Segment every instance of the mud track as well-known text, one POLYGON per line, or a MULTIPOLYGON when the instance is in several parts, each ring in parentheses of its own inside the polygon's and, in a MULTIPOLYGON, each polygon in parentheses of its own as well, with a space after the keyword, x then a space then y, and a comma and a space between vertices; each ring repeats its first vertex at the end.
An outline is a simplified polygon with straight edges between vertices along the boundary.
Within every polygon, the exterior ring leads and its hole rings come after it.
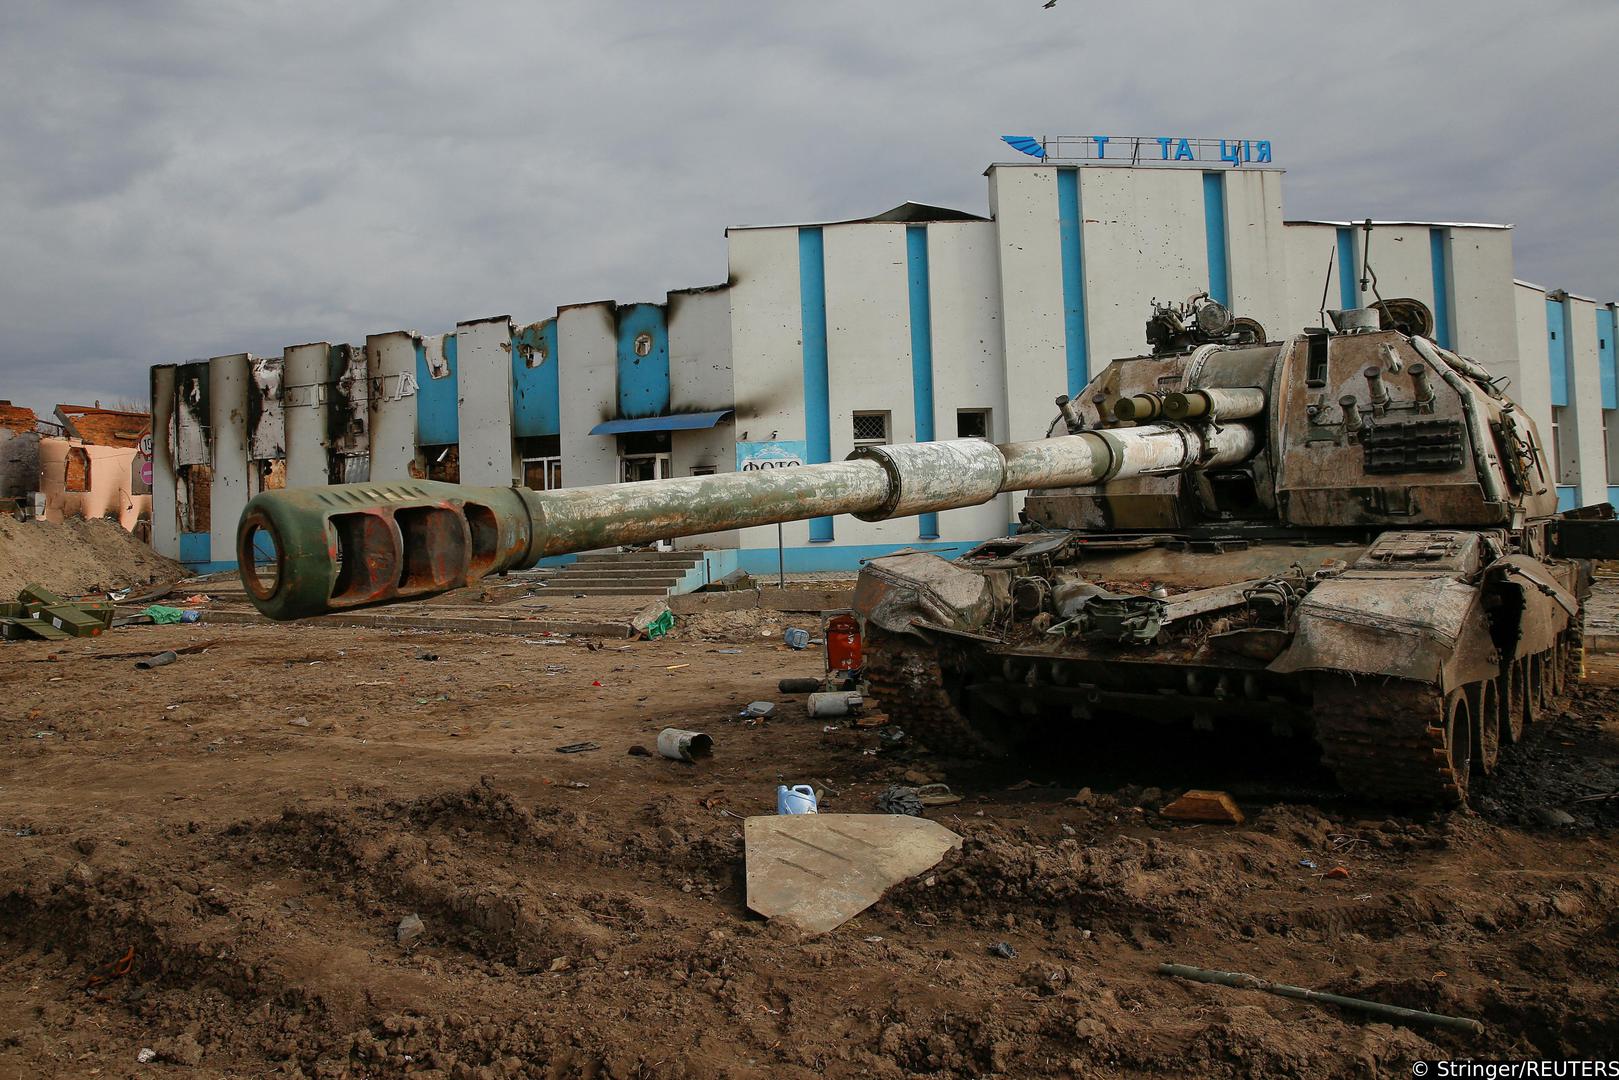
POLYGON ((429 1077, 1256 1076, 1406 1075, 1414 1058, 1619 1055, 1619 801, 1584 798, 1619 785, 1613 670, 1600 664, 1564 714, 1539 727, 1479 792, 1481 812, 1400 817, 1314 789, 1270 795, 1210 765, 1198 786, 1232 786, 1251 817, 1242 828, 1176 826, 1157 817, 1164 777, 1147 762, 1047 769, 1031 785, 912 750, 880 755, 869 731, 824 729, 774 690, 778 677, 813 674, 816 660, 748 630, 735 642, 683 639, 610 646, 296 626, 135 628, 62 648, 26 643, 0 649, 0 1077, 167 1076, 429 1077), (929 813, 967 838, 960 853, 837 931, 807 943, 749 916, 742 900, 740 817, 769 811, 777 782, 815 782, 833 810, 866 811, 880 788, 918 771, 947 780, 966 800, 929 813), (1484 1039, 1399 1028, 1259 994, 1173 982, 1152 973, 1161 960, 1223 968, 1483 1020, 1484 1039), (718 753, 695 767, 626 753, 668 724, 710 731, 718 753), (92 655, 187 644, 218 636, 219 647, 150 672, 92 655), (758 697, 780 702, 770 722, 748 727, 736 713, 758 697), (420 939, 401 946, 396 928, 412 912, 424 921, 420 939), (588 739, 601 750, 561 756, 554 747, 588 739), (1547 809, 1568 810, 1574 825, 1544 826, 1547 809), (989 954, 1003 940, 1017 959, 989 954))

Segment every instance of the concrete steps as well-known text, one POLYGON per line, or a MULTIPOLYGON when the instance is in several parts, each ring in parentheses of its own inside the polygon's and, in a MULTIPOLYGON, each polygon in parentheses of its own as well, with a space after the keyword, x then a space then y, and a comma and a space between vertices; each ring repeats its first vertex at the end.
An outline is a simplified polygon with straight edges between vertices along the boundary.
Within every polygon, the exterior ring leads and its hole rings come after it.
POLYGON ((594 553, 582 555, 574 562, 549 574, 546 579, 547 588, 569 595, 632 596, 642 595, 652 598, 669 596, 688 574, 703 563, 702 553, 682 552, 633 551, 622 553, 594 553))

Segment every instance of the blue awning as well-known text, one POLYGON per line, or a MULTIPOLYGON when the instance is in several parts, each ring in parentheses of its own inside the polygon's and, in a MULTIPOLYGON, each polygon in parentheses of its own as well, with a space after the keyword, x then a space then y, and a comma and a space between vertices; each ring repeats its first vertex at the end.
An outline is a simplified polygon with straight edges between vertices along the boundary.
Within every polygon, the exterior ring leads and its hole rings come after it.
POLYGON ((728 409, 716 411, 678 414, 631 419, 621 419, 602 422, 591 429, 590 435, 613 435, 642 432, 692 430, 713 428, 723 420, 733 415, 733 410, 728 409))

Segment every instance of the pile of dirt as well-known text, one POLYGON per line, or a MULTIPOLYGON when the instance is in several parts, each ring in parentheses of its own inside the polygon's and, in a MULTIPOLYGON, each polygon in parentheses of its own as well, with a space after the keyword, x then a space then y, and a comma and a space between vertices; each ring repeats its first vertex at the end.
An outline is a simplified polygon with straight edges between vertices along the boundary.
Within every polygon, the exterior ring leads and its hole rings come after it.
MULTIPOLYGON (((1601 788, 1619 760, 1619 663, 1589 658, 1595 679, 1544 719, 1544 734, 1509 749, 1489 791, 1501 810, 1398 815, 1322 788, 1310 797, 1238 796, 1248 820, 1232 827, 1176 822, 1157 813, 1174 791, 1157 787, 1183 742, 1118 774, 1114 761, 1073 764, 1060 783, 1033 783, 1000 766, 883 747, 875 731, 827 724, 775 689, 780 677, 816 674, 822 658, 764 637, 749 612, 702 615, 697 629, 748 632, 732 646, 672 637, 537 648, 500 635, 402 633, 322 624, 130 626, 92 640, 8 644, 0 683, 0 1077, 166 1076, 411 1077, 415 1080, 559 1078, 1180 1076, 1294 1078, 1409 1075, 1417 1058, 1614 1058, 1619 1046, 1619 838, 1562 778, 1601 788), (831 933, 807 940, 748 911, 744 818, 770 813, 777 783, 814 783, 827 813, 864 813, 880 790, 920 774, 948 782, 961 801, 926 812, 963 838, 962 848, 831 933), (1482 1036, 1387 1024, 1360 1013, 1158 975, 1160 962, 1194 964, 1481 1021, 1482 1036), (690 764, 639 752, 667 725, 710 732, 715 754, 690 764), (1570 806, 1574 822, 1555 828, 1512 820, 1518 806, 1570 806), (138 671, 132 657, 206 642, 171 665, 138 671), (762 724, 736 715, 752 699, 778 704, 762 724)), ((1226 788, 1229 767, 1208 755, 1198 786, 1226 788)))
POLYGON ((0 516, 0 600, 11 600, 25 586, 34 582, 61 594, 84 594, 187 577, 186 568, 162 556, 113 521, 72 518, 58 524, 37 520, 21 522, 0 516))

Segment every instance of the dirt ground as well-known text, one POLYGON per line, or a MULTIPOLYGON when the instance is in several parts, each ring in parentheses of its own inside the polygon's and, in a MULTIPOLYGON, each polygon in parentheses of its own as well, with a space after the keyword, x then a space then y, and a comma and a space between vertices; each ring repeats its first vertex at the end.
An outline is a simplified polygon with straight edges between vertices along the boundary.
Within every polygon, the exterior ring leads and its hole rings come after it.
POLYGON ((1033 775, 941 761, 911 747, 879 752, 874 734, 806 718, 802 702, 776 693, 779 677, 816 674, 818 655, 788 650, 756 614, 725 635, 723 615, 706 615, 668 639, 634 643, 292 625, 129 627, 83 643, 0 645, 0 1077, 544 1077, 1259 1076, 1407 1075, 1415 1058, 1615 1057, 1619 1037, 1619 800, 1578 800, 1619 786, 1619 665, 1603 657, 1564 714, 1534 729, 1472 812, 1404 816, 1348 801, 1279 753, 1205 754, 1173 733, 1111 745, 1079 731, 1033 775), (911 771, 945 779, 965 801, 928 813, 966 838, 962 850, 839 929, 807 943, 747 913, 744 900, 741 818, 771 812, 777 783, 815 783, 832 811, 867 812, 876 793, 911 771), (1164 960, 1214 967, 1483 1021, 1482 1038, 1397 1026, 1260 993, 1184 983, 1154 974, 1164 960), (1174 825, 1155 810, 1184 785, 1232 790, 1249 816, 1242 827, 1174 825), (709 731, 716 755, 694 766, 629 753, 669 725, 709 731), (214 640, 215 646, 149 672, 132 667, 136 655, 214 640), (779 703, 768 722, 749 726, 737 713, 755 698, 779 703), (420 939, 400 945, 400 921, 417 914, 420 939), (601 749, 561 755, 554 748, 584 740, 601 749), (1559 808, 1573 824, 1543 824, 1559 808))
POLYGON ((21 521, 0 514, 0 600, 14 600, 19 590, 33 582, 59 593, 93 593, 118 588, 173 581, 186 576, 186 568, 163 557, 113 521, 71 518, 57 524, 38 520, 21 521))

